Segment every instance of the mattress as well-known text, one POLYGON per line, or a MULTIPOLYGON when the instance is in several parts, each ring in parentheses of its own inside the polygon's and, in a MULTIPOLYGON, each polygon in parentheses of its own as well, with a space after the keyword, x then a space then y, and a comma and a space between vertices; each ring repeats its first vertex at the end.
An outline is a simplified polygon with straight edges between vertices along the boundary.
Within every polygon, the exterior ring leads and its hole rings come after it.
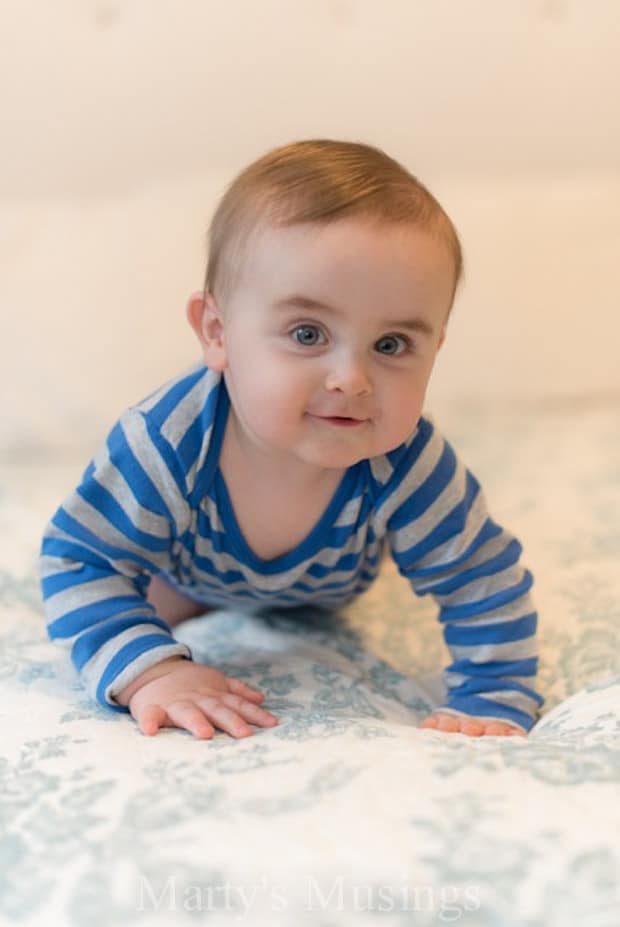
POLYGON ((5 457, 0 472, 1 617, 0 696, 0 923, 16 925, 216 925, 232 923, 298 925, 435 924, 616 927, 620 920, 620 653, 620 400, 607 398, 528 403, 451 405, 430 414, 484 486, 491 514, 523 541, 523 562, 534 572, 540 636, 539 690, 545 698, 540 719, 528 737, 473 737, 420 729, 417 724, 443 697, 442 667, 449 662, 432 598, 417 598, 389 558, 365 595, 342 610, 216 611, 178 626, 176 634, 201 659, 260 688, 280 724, 237 741, 220 731, 208 742, 171 728, 146 738, 128 715, 108 712, 87 697, 66 654, 47 640, 35 562, 44 525, 81 475, 93 449, 66 453, 34 444, 5 457))

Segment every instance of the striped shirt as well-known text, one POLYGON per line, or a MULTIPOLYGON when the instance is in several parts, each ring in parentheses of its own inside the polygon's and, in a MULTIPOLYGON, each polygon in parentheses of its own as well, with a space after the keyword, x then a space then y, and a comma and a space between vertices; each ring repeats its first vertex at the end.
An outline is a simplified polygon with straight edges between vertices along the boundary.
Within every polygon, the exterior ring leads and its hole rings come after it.
POLYGON ((360 461, 347 469, 327 508, 304 541, 286 554, 265 562, 254 554, 241 533, 218 462, 230 403, 223 376, 198 362, 121 415, 83 474, 80 483, 57 510, 44 530, 38 566, 49 637, 67 650, 88 692, 102 705, 117 711, 129 711, 113 697, 149 667, 173 654, 191 658, 190 648, 174 639, 170 628, 145 598, 152 575, 159 574, 176 589, 208 607, 294 607, 308 604, 335 609, 358 597, 376 580, 384 553, 389 552, 417 595, 431 594, 437 603, 445 641, 453 661, 445 670, 446 712, 511 722, 529 731, 543 700, 531 686, 537 667, 535 632, 538 619, 530 598, 532 574, 520 565, 521 543, 489 517, 480 485, 427 417, 422 416, 410 438, 389 453, 360 461))

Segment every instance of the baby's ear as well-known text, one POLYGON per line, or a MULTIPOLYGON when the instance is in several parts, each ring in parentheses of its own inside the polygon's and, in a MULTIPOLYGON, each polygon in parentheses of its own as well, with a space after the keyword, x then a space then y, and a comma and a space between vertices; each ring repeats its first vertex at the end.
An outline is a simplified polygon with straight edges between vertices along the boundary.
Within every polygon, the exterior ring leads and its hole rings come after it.
POLYGON ((221 314, 211 293, 199 291, 194 293, 189 297, 186 308, 186 314, 190 325, 195 332, 202 347, 206 365, 214 370, 223 370, 227 363, 224 348, 223 328, 221 314))

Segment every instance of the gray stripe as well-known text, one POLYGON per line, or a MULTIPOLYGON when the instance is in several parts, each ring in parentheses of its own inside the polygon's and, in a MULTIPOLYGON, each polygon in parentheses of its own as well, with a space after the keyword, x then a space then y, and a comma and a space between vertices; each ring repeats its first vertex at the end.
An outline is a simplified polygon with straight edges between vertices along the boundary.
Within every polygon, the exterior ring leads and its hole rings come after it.
MULTIPOLYGON (((153 633, 167 635, 163 628, 144 621, 118 634, 103 644, 84 665, 81 672, 81 676, 84 680, 87 687, 93 696, 102 675, 113 657, 129 642, 153 633)), ((170 641, 172 645, 176 644, 170 633, 170 641)), ((155 663, 164 658, 159 656, 155 663)))
MULTIPOLYGON (((405 475, 401 482, 395 486, 391 494, 380 507, 376 514, 377 523, 386 526, 393 513, 406 502, 414 491, 418 489, 435 468, 442 455, 445 443, 437 432, 433 432, 426 445, 418 458, 405 475)), ((399 532, 398 541, 402 533, 406 527, 399 532)), ((405 542, 404 547, 411 546, 405 542)))
MULTIPOLYGON (((443 570, 426 577, 421 577, 415 580, 417 594, 424 594, 428 591, 431 591, 431 587, 439 584, 446 580, 458 575, 465 569, 469 570, 493 559, 504 551, 511 539, 506 532, 502 532, 484 543, 471 555, 467 559, 465 563, 453 566, 448 562, 443 570)), ((432 556, 438 566, 445 558, 445 548, 454 543, 453 538, 450 541, 433 551, 432 556)), ((422 559, 416 563, 416 570, 421 565, 422 559)), ((467 548, 466 542, 463 549, 467 548)))
MULTIPOLYGON (((198 418, 202 416, 204 407, 213 391, 217 389, 222 374, 210 370, 207 375, 200 379, 184 398, 172 411, 161 428, 161 433, 176 451, 184 439, 188 430, 198 418)), ((213 430, 213 421, 203 434, 195 459, 186 471, 186 482, 188 496, 193 491, 197 477, 205 465, 209 451, 213 430)), ((182 465, 185 469, 187 465, 184 461, 182 465)))
MULTIPOLYGON (((481 492, 477 493, 467 514, 464 529, 439 546, 418 559, 415 564, 415 570, 431 566, 448 565, 455 560, 471 545, 487 519, 488 515, 485 500, 481 492)), ((388 534, 392 548, 396 552, 400 552, 422 539, 414 537, 410 543, 404 543, 403 538, 405 533, 389 531, 388 534)), ((456 505, 459 500, 454 500, 456 505)), ((462 565, 458 568, 463 569, 462 565)))
MULTIPOLYGON (((96 509, 77 495, 63 506, 73 518, 107 544, 117 546, 126 551, 134 553, 163 569, 168 561, 167 552, 146 551, 142 546, 131 540, 123 533, 117 529, 96 509)), ((127 560, 126 572, 136 576, 141 571, 141 567, 127 560)), ((113 559, 96 549, 99 556, 104 556, 112 564, 121 563, 120 559, 113 559)), ((83 541, 79 542, 86 547, 93 547, 83 541)))
POLYGON ((188 429, 202 411, 209 395, 213 389, 217 387, 221 374, 210 371, 205 376, 198 380, 188 392, 172 409, 160 428, 160 432, 176 451, 179 444, 184 437, 188 429))
POLYGON ((201 361, 195 363, 188 367, 181 373, 169 379, 152 393, 145 397, 137 403, 133 404, 130 408, 147 413, 153 409, 176 385, 181 380, 195 372, 203 365, 201 361))
POLYGON ((526 659, 537 656, 536 637, 532 636, 522 640, 503 643, 478 644, 470 646, 456 645, 447 645, 453 660, 471 659, 474 652, 477 663, 481 663, 498 660, 515 660, 526 659))
MULTIPOLYGON (((364 549, 365 536, 363 530, 350 537, 346 545, 339 548, 322 548, 319 556, 306 558, 295 566, 274 575, 266 575, 258 572, 251 567, 225 552, 215 550, 211 540, 196 536, 196 557, 211 560, 220 575, 228 571, 240 572, 247 582, 240 581, 232 582, 226 579, 226 587, 232 591, 244 588, 248 582, 259 590, 272 591, 284 589, 294 585, 303 578, 304 583, 314 589, 319 589, 326 583, 345 581, 358 571, 346 570, 336 570, 335 565, 345 554, 357 554, 364 549), (325 578, 314 577, 307 573, 309 567, 316 563, 331 568, 332 572, 325 578)), ((198 582, 209 579, 219 578, 202 570, 194 563, 192 567, 192 574, 198 582)), ((380 541, 376 540, 367 547, 367 556, 378 556, 380 549, 380 541)))
POLYGON ((448 622, 443 623, 461 626, 468 626, 475 625, 482 622, 491 624, 495 623, 499 623, 505 620, 513 620, 522 617, 533 612, 535 608, 528 592, 510 602, 497 607, 479 616, 477 615, 470 618, 458 619, 448 622))
POLYGON ((387 484, 394 473, 394 470, 386 454, 369 459, 370 470, 375 481, 383 486, 387 484))
POLYGON ((435 599, 443 608, 467 603, 476 603, 518 584, 523 577, 523 568, 517 564, 490 575, 477 578, 451 593, 443 595, 434 595, 435 599))
POLYGON ((191 517, 187 500, 181 492, 167 465, 149 436, 143 415, 130 411, 120 420, 126 435, 127 441, 132 451, 166 503, 174 519, 177 534, 182 534, 189 525, 191 517))
MULTIPOLYGON (((111 461, 107 452, 99 454, 95 462, 96 468, 92 479, 104 487, 129 517, 134 526, 139 526, 142 531, 162 540, 169 536, 170 530, 168 519, 145 508, 139 503, 122 473, 111 461)), ((85 503, 81 496, 77 495, 74 500, 76 508, 85 503)), ((75 512, 69 509, 65 503, 65 507, 72 516, 75 512)), ((125 534, 120 533, 118 537, 125 538, 125 534)), ((84 524, 88 526, 88 520, 84 524)))
MULTIPOLYGON (((139 595, 130 579, 123 575, 116 573, 105 578, 96 579, 70 587, 58 592, 47 599, 47 609, 49 622, 54 621, 75 610, 88 607, 108 598, 120 596, 139 595)), ((126 610, 129 611, 140 606, 136 605, 126 610)), ((118 614, 122 615, 126 613, 119 610, 118 614)))
MULTIPOLYGON (((190 648, 186 645, 176 641, 168 645, 162 642, 162 646, 150 649, 135 659, 106 687, 104 696, 107 701, 116 704, 112 698, 119 693, 145 671, 154 665, 172 656, 192 656, 190 648)), ((89 680, 91 694, 94 699, 99 680, 89 680)))
MULTIPOLYGON (((476 677, 473 673, 468 675, 461 673, 450 672, 444 672, 445 678, 445 683, 448 688, 452 689, 473 678, 484 678, 491 679, 496 677, 476 677)), ((534 689, 534 684, 535 676, 529 676, 501 675, 500 680, 509 684, 514 683, 523 685, 534 689)))
POLYGON ((478 693, 476 697, 487 699, 518 709, 530 715, 534 714, 538 707, 538 704, 535 699, 517 690, 493 690, 482 693, 478 693))

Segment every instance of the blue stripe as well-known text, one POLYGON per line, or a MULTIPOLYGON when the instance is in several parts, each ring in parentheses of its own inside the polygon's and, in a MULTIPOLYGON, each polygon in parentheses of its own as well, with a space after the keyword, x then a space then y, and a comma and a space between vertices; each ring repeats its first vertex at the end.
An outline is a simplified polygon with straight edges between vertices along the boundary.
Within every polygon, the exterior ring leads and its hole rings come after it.
POLYGON ((423 417, 420 417, 413 435, 396 448, 386 454, 387 458, 391 465, 394 471, 401 469, 408 470, 417 461, 432 437, 434 429, 429 420, 423 417))
POLYGON ((107 519, 114 528, 135 544, 150 550, 159 550, 166 549, 170 542, 167 538, 163 549, 161 539, 137 528, 122 507, 110 492, 95 481, 91 483, 78 487, 77 492, 81 497, 107 519))
POLYGON ((41 581, 41 588, 44 599, 47 599, 59 593, 78 586, 103 579, 109 578, 113 573, 108 563, 105 568, 89 566, 83 564, 77 570, 71 569, 48 576, 41 581))
POLYGON ((229 609, 238 606, 254 605, 258 604, 263 606, 267 609, 282 607, 300 609, 317 606, 332 609, 340 608, 356 598, 355 585, 349 590, 332 593, 323 593, 322 589, 317 590, 310 595, 304 594, 296 595, 286 592, 261 593, 257 591, 246 593, 242 591, 235 593, 229 593, 224 590, 216 591, 205 597, 205 607, 220 605, 229 609))
MULTIPOLYGON (((120 423, 116 423, 108 437, 107 442, 110 461, 124 477, 138 503, 158 515, 166 517, 170 521, 174 520, 169 508, 159 493, 157 488, 130 447, 126 434, 120 423)), ((92 480, 89 485, 97 486, 96 481, 92 480)), ((115 474, 111 474, 113 480, 115 474)))
POLYGON ((222 378, 212 406, 214 418, 207 456, 201 470, 196 474, 194 487, 189 497, 189 502, 192 509, 198 509, 198 516, 203 515, 201 503, 205 496, 212 491, 213 480, 218 467, 230 403, 224 379, 222 378))
POLYGON ((140 655, 152 649, 176 643, 172 638, 166 635, 154 634, 147 634, 126 644, 113 656, 102 675, 96 690, 96 700, 105 707, 116 711, 128 713, 129 707, 106 702, 105 693, 107 688, 122 671, 140 655))
POLYGON ((538 666, 538 656, 519 660, 495 660, 482 663, 477 663, 469 659, 459 659, 446 668, 445 672, 449 672, 480 677, 497 677, 501 676, 510 677, 527 677, 536 675, 538 666))
POLYGON ((414 490, 402 504, 398 507, 389 520, 388 525, 390 531, 397 531, 405 527, 424 513, 450 483, 453 479, 457 468, 457 461, 454 453, 449 445, 445 444, 441 455, 433 470, 423 482, 418 489, 414 490))
POLYGON ((544 699, 531 688, 517 682, 510 682, 491 679, 469 679, 458 686, 450 690, 450 699, 461 697, 480 694, 486 692, 513 691, 517 691, 534 700, 539 706, 543 704, 544 699))
POLYGON ((160 430, 179 404, 207 372, 206 366, 202 365, 194 372, 186 375, 172 384, 156 404, 145 413, 151 420, 156 428, 160 430))
MULTIPOLYGON (((362 561, 373 567, 378 566, 380 562, 380 554, 365 556, 364 550, 358 553, 348 553, 339 557, 335 565, 331 566, 317 563, 313 563, 306 571, 305 575, 315 579, 322 579, 336 572, 352 573, 356 571, 362 561)), ((233 568, 225 570, 218 570, 211 557, 195 555, 194 562, 198 570, 205 574, 209 574, 224 584, 231 585, 238 582, 247 583, 246 577, 239 569, 233 568)), ((218 552, 226 549, 225 545, 226 535, 214 531, 212 538, 214 549, 218 552), (217 535, 221 538, 221 544, 219 548, 215 541, 217 535)), ((267 576, 269 562, 265 562, 262 573, 267 576)), ((332 584, 336 588, 343 584, 339 581, 332 584)), ((293 588, 303 588, 299 582, 293 588)), ((344 581, 345 585, 350 579, 350 576, 344 581)), ((311 587, 305 586, 308 590, 313 591, 311 587)), ((322 583, 322 588, 326 587, 322 583)))
MULTIPOLYGON (((378 557, 366 559, 366 565, 343 580, 322 584, 318 590, 303 582, 299 581, 293 585, 279 590, 261 590, 249 587, 234 591, 229 591, 234 580, 231 576, 232 570, 221 577, 221 582, 217 581, 216 574, 212 572, 213 581, 210 580, 208 575, 200 578, 200 595, 193 598, 200 598, 206 605, 213 596, 227 595, 249 601, 270 601, 276 596, 280 598, 286 596, 287 600, 298 602, 300 594, 308 603, 325 593, 337 600, 353 592, 357 582, 363 583, 365 589, 378 578, 380 564, 378 557)), ((326 570, 326 576, 332 571, 326 570)), ((191 591, 186 592, 191 596, 191 591)))
POLYGON ((535 612, 520 618, 491 624, 465 626, 451 625, 444 628, 444 637, 447 644, 469 646, 500 643, 506 643, 526 639, 534 636, 537 625, 537 616, 535 612))
POLYGON ((372 471, 369 458, 365 460, 367 484, 373 507, 379 512, 384 504, 387 504, 393 493, 395 486, 399 485, 407 472, 414 466, 422 452, 432 437, 433 429, 431 424, 421 417, 413 433, 405 442, 384 455, 391 467, 391 471, 388 477, 383 481, 376 479, 372 471))
POLYGON ((455 710, 474 717, 491 716, 508 722, 513 721, 528 731, 534 726, 535 719, 523 711, 490 700, 482 697, 470 696, 450 698, 446 704, 455 710))
POLYGON ((459 565, 468 559, 485 543, 495 537, 503 533, 503 528, 488 517, 471 544, 457 557, 449 561, 443 562, 436 565, 415 569, 406 568, 406 577, 411 580, 444 573, 459 565))
POLYGON ((147 432, 153 444, 157 449, 176 485, 179 493, 185 500, 187 496, 187 488, 185 476, 179 463, 178 458, 174 450, 168 441, 157 429, 148 416, 144 416, 147 428, 147 432))
POLYGON ((517 584, 484 599, 460 606, 442 607, 439 614, 439 620, 443 623, 470 617, 490 611, 516 600, 531 588, 534 580, 529 570, 525 570, 523 579, 517 584))
MULTIPOLYGON (((466 523, 467 516, 479 492, 479 484, 473 475, 468 472, 466 478, 466 488, 464 497, 435 527, 422 541, 405 550, 393 553, 397 563, 403 570, 407 570, 410 565, 453 537, 463 533, 466 523)), ((392 530, 391 519, 388 523, 388 530, 392 530)))
POLYGON ((95 472, 95 467, 94 460, 91 461, 86 468, 82 476, 81 481, 82 482, 89 480, 95 472))
POLYGON ((202 408, 188 428, 177 448, 177 454, 182 463, 186 475, 195 463, 206 441, 213 423, 218 391, 214 386, 209 392, 205 400, 202 408))
MULTIPOLYGON (((76 641, 72 648, 71 655, 74 664, 79 673, 86 662, 90 660, 104 644, 124 631, 141 624, 147 624, 156 626, 168 632, 167 643, 174 642, 171 636, 169 626, 162 620, 154 617, 132 616, 124 618, 111 618, 103 624, 97 626, 90 631, 83 633, 76 641)), ((140 639, 151 636, 145 632, 140 639)))
MULTIPOLYGON (((61 507, 53 518, 53 524, 63 531, 88 544, 112 560, 126 560, 143 566, 151 571, 155 571, 159 568, 154 567, 153 561, 145 558, 127 549, 109 544, 96 535, 72 517, 61 507)), ((167 539, 159 540, 152 537, 151 549, 155 552, 163 552, 169 549, 170 543, 167 539)))
MULTIPOLYGON (((262 590, 246 585, 243 575, 231 569, 222 573, 216 573, 215 570, 210 571, 214 581, 210 582, 208 576, 209 571, 205 570, 206 576, 201 578, 200 587, 220 594, 225 592, 227 588, 238 582, 243 582, 245 589, 234 590, 231 594, 238 597, 243 596, 245 600, 250 601, 257 599, 265 600, 275 595, 280 596, 291 593, 293 598, 301 593, 309 599, 326 591, 331 594, 333 592, 340 593, 350 587, 361 575, 371 579, 377 578, 379 564, 376 558, 368 558, 368 569, 363 570, 360 575, 356 572, 342 580, 322 583, 318 590, 306 583, 298 581, 292 585, 281 589, 262 590)), ((322 569, 325 576, 331 575, 332 570, 326 567, 322 569)), ((201 590, 200 597, 207 597, 201 590)), ((202 562, 206 558, 196 558, 202 562)))
POLYGON ((463 571, 448 579, 429 586, 425 586, 423 590, 424 594, 430 593, 436 596, 449 594, 461 588, 482 577, 487 577, 503 571, 518 562, 522 548, 520 543, 515 538, 500 554, 468 570, 463 571))
POLYGON ((60 538, 44 537, 41 547, 41 554, 52 557, 56 557, 73 561, 77 564, 82 564, 86 558, 91 564, 109 568, 109 562, 103 558, 99 557, 90 549, 76 543, 69 539, 60 538))
MULTIPOLYGON (((152 609, 153 617, 156 611, 140 595, 124 595, 110 596, 92 603, 86 604, 67 612, 64 615, 48 623, 48 633, 51 639, 72 637, 83 630, 130 609, 134 610, 138 608, 152 609)), ((140 621, 151 620, 141 616, 140 621)))

